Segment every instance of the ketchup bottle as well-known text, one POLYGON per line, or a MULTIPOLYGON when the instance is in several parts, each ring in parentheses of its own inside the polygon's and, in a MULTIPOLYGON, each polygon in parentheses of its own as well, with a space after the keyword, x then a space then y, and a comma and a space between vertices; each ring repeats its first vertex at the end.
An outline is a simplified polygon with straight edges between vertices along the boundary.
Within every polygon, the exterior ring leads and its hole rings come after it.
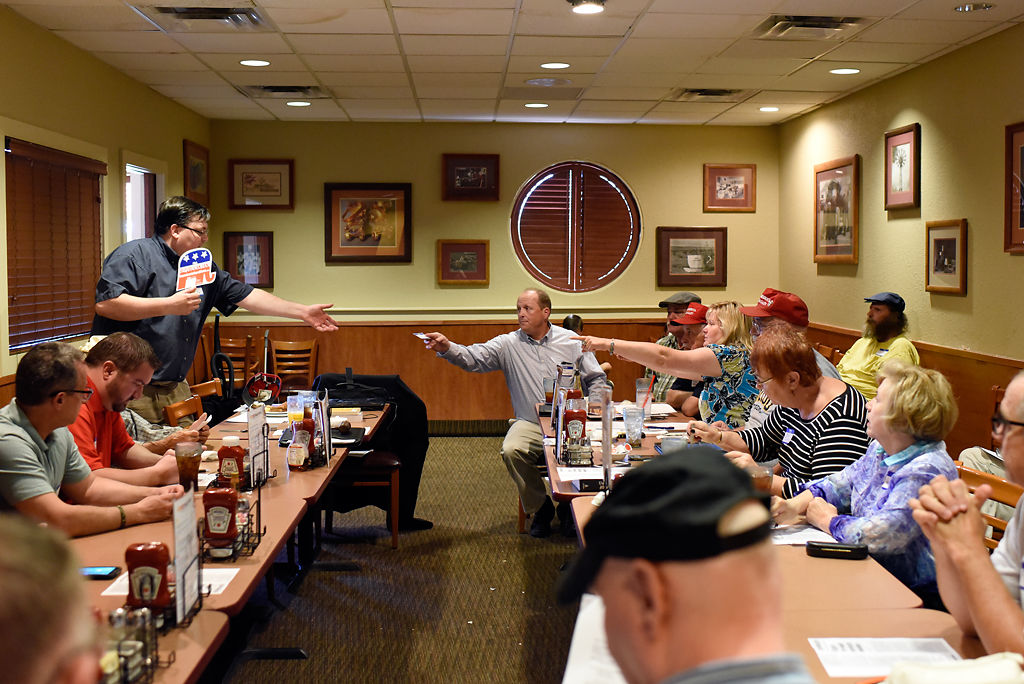
POLYGON ((582 444, 584 435, 587 417, 586 412, 586 405, 579 390, 570 390, 567 397, 563 415, 564 444, 582 444), (574 393, 581 396, 572 396, 574 393))
POLYGON ((233 551, 232 547, 238 535, 236 512, 238 501, 238 492, 231 488, 210 488, 203 493, 203 503, 205 511, 204 530, 204 536, 210 548, 210 556, 216 558, 223 558, 230 557, 233 551))
POLYGON ((125 561, 129 579, 128 605, 134 607, 143 607, 166 608, 171 602, 171 597, 168 576, 168 569, 170 558, 168 547, 160 542, 131 544, 125 551, 125 561))
POLYGON ((230 482, 233 489, 237 489, 244 472, 245 451, 240 445, 240 437, 233 435, 223 437, 223 444, 218 452, 219 466, 219 478, 221 483, 230 482))

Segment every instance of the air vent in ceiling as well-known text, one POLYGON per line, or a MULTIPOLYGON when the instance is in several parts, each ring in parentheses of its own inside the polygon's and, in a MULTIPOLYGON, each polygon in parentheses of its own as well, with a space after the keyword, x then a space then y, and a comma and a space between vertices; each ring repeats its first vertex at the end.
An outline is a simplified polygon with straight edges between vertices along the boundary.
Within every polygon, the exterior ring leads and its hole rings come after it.
POLYGON ((263 32, 272 30, 258 9, 253 6, 245 7, 180 7, 158 6, 134 6, 135 10, 143 15, 163 30, 176 33, 189 32, 221 32, 232 31, 263 32))
POLYGON ((756 27, 752 34, 754 38, 776 40, 834 40, 845 37, 853 32, 865 21, 860 17, 803 16, 797 15, 773 15, 756 27))
POLYGON ((521 100, 531 100, 535 98, 541 97, 545 100, 577 100, 581 96, 583 89, 579 88, 553 87, 504 87, 501 97, 504 99, 521 100))
POLYGON ((287 86, 265 85, 252 85, 250 86, 235 86, 238 90, 248 97, 254 99, 326 99, 331 97, 318 86, 287 86))
POLYGON ((735 103, 744 101, 758 91, 751 89, 740 90, 735 89, 698 88, 700 89, 680 88, 671 93, 667 99, 682 102, 712 102, 735 103))

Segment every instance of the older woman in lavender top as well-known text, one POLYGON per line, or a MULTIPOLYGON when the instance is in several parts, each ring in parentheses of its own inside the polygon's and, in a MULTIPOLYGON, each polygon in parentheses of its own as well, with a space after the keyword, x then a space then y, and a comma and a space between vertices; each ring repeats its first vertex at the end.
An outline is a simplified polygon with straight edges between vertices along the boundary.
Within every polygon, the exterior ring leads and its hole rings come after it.
POLYGON ((865 455, 841 471, 803 485, 799 494, 789 500, 773 498, 773 517, 781 523, 803 520, 828 532, 839 542, 865 544, 873 557, 909 587, 928 601, 936 596, 934 558, 927 540, 913 519, 908 500, 917 496, 919 488, 938 475, 955 480, 957 472, 942 440, 956 422, 957 410, 951 387, 942 373, 892 360, 880 369, 878 395, 867 404, 867 436, 872 439, 865 455))

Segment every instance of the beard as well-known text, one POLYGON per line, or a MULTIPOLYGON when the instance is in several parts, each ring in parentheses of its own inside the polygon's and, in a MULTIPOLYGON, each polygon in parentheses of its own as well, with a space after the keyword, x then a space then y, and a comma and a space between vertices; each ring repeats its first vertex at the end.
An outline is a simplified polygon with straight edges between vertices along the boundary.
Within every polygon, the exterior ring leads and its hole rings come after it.
POLYGON ((883 342, 896 336, 900 331, 900 323, 895 317, 890 315, 876 324, 869 316, 866 320, 864 330, 865 336, 875 339, 876 341, 883 342))

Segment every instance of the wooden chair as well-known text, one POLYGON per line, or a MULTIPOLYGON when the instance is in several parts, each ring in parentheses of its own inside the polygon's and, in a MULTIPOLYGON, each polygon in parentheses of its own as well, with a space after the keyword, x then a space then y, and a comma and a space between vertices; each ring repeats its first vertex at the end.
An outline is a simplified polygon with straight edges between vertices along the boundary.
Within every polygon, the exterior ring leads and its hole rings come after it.
POLYGON ((164 411, 166 419, 168 425, 174 426, 178 426, 181 418, 191 415, 198 416, 203 413, 203 407, 200 397, 193 394, 190 398, 164 407, 164 411))
MULTIPOLYGON (((1005 388, 998 385, 994 385, 991 387, 992 411, 992 415, 994 416, 998 415, 1001 402, 1005 394, 1005 388)), ((994 434, 990 434, 990 447, 992 450, 996 450, 1002 446, 997 442, 994 434)))
POLYGON ((832 361, 833 365, 838 366, 838 365, 845 355, 845 352, 840 351, 837 349, 833 355, 832 361))
POLYGON ((834 355, 837 351, 836 349, 826 345, 819 343, 814 343, 813 348, 819 353, 826 359, 834 363, 834 355))
MULTIPOLYGON (((967 467, 956 461, 959 475, 972 493, 982 484, 988 484, 992 487, 991 500, 1015 507, 1024 492, 1023 488, 1002 478, 967 467)), ((992 537, 986 536, 984 543, 991 550, 996 548, 1006 529, 1007 522, 982 512, 982 517, 992 531, 992 537)))
POLYGON ((259 361, 257 357, 255 340, 250 334, 243 338, 220 338, 220 351, 231 359, 234 368, 235 388, 240 390, 251 376, 259 370, 259 361))
POLYGON ((200 384, 191 385, 192 394, 199 397, 214 396, 222 396, 222 384, 219 378, 214 379, 200 384))
POLYGON ((282 388, 288 388, 291 384, 296 389, 310 389, 316 375, 318 359, 318 341, 314 340, 296 341, 270 340, 271 363, 274 373, 282 379, 282 388))
MULTIPOLYGON (((361 459, 349 457, 344 461, 363 461, 358 468, 358 474, 347 481, 347 485, 354 488, 381 487, 389 487, 389 503, 387 513, 387 518, 390 525, 392 549, 398 549, 398 542, 400 514, 399 493, 400 462, 393 452, 373 450, 361 459)), ((333 533, 333 510, 326 509, 326 532, 333 533)))

